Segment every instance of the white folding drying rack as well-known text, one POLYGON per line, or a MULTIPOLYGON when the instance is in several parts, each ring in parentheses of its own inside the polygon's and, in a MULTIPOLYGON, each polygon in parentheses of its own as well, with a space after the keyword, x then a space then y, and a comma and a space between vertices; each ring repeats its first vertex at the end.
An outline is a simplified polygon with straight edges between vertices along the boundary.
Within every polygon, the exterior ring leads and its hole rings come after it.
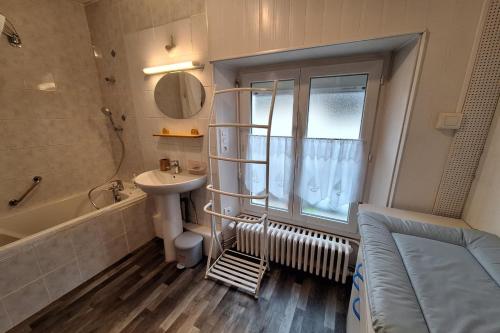
POLYGON ((211 215, 211 240, 205 278, 212 278, 236 287, 253 295, 257 299, 262 279, 268 266, 268 217, 269 195, 269 177, 270 143, 272 121, 278 81, 274 81, 272 88, 233 88, 218 91, 214 89, 210 111, 208 141, 209 183, 206 188, 211 194, 211 200, 204 206, 204 211, 211 215), (215 212, 215 195, 229 196, 247 200, 256 199, 265 199, 264 212, 261 217, 252 222, 263 226, 262 240, 259 244, 263 244, 261 251, 258 251, 258 256, 252 256, 230 249, 224 249, 217 233, 216 218, 231 220, 237 224, 241 222, 249 223, 249 219, 226 215, 221 212, 215 212), (267 125, 232 123, 217 123, 214 110, 215 100, 218 94, 236 93, 238 97, 241 92, 251 93, 256 92, 272 93, 272 97, 268 117, 267 125), (267 130, 266 155, 266 160, 252 160, 244 159, 239 156, 237 158, 227 157, 212 154, 210 150, 211 144, 212 128, 237 128, 239 138, 239 130, 243 128, 249 129, 258 128, 267 130), (264 194, 258 195, 228 192, 214 187, 212 165, 212 160, 238 163, 266 165, 266 173, 265 190, 264 194), (219 254, 212 264, 212 256, 214 243, 216 244, 219 254))

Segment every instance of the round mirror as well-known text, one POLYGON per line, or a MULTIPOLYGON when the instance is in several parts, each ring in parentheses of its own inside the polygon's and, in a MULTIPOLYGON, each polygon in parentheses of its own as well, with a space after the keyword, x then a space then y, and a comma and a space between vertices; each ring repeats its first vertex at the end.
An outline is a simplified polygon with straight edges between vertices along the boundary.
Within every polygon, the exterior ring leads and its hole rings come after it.
POLYGON ((178 119, 189 118, 198 113, 202 108, 205 102, 205 91, 203 86, 199 80, 194 76, 185 72, 176 72, 167 74, 160 79, 156 85, 154 95, 156 104, 163 113, 169 117, 178 119))

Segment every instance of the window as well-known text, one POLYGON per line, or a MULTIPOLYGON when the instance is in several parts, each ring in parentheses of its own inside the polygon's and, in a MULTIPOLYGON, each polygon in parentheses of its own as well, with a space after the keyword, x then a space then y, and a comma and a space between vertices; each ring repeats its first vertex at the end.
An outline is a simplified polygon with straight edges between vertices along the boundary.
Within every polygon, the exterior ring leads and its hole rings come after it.
MULTIPOLYGON (((293 170, 294 148, 293 132, 295 80, 279 80, 275 104, 273 123, 271 131, 271 155, 275 158, 271 159, 273 174, 270 178, 270 189, 269 206, 279 211, 289 212, 291 199, 289 195, 293 182, 293 170)), ((271 94, 266 93, 252 92, 250 110, 252 124, 267 125, 268 116, 271 100, 271 94)), ((247 158, 259 160, 265 159, 267 129, 252 128, 247 140, 247 158)), ((265 190, 265 165, 248 164, 245 168, 247 189, 251 193, 255 195, 262 194, 265 190)), ((250 82, 251 87, 258 88, 271 88, 274 81, 265 81, 263 82, 250 82)), ((264 199, 252 199, 251 205, 264 206, 264 199)))
MULTIPOLYGON (((359 154, 359 138, 364 107, 367 78, 366 74, 354 75, 317 77, 310 78, 310 87, 308 99, 308 117, 306 135, 303 146, 304 154, 303 162, 306 167, 302 176, 301 199, 301 214, 321 218, 347 223, 350 201, 355 200, 349 195, 346 200, 341 198, 343 192, 347 192, 345 187, 351 185, 354 179, 359 178, 360 161, 355 161, 351 155, 359 154), (313 173, 322 175, 315 181, 313 173)), ((348 192, 352 193, 356 189, 350 188, 348 192)))
MULTIPOLYGON (((328 231, 354 233, 356 228, 349 216, 351 204, 361 199, 376 105, 382 64, 381 60, 368 62, 314 67, 304 67, 295 70, 246 74, 242 75, 243 85, 255 87, 272 87, 272 80, 279 80, 271 133, 270 162, 270 214, 272 218, 295 224, 308 226, 328 231)), ((256 124, 265 124, 271 100, 270 94, 254 93, 240 101, 246 120, 256 124)), ((242 187, 247 193, 260 194, 265 191, 265 165, 246 165, 242 171, 242 187)), ((264 159, 266 129, 253 129, 242 139, 244 151, 248 159, 264 159)), ((263 200, 243 202, 244 210, 250 213, 262 212, 263 200)))
MULTIPOLYGON (((274 136, 279 136, 292 137, 293 133, 293 113, 294 91, 294 80, 283 80, 278 82, 278 90, 275 102, 275 106, 273 123, 271 135, 274 136)), ((251 100, 251 119, 254 124, 267 125, 269 108, 271 101, 271 95, 268 93, 263 93, 253 92, 251 100)), ((251 82, 251 88, 272 88, 272 81, 265 82, 251 82)), ((268 131, 264 129, 252 128, 252 135, 266 135, 268 131)))
POLYGON ((308 114, 307 133, 308 138, 351 139, 358 139, 360 132, 363 113, 367 78, 367 74, 357 75, 334 76, 311 78, 310 86, 308 114))

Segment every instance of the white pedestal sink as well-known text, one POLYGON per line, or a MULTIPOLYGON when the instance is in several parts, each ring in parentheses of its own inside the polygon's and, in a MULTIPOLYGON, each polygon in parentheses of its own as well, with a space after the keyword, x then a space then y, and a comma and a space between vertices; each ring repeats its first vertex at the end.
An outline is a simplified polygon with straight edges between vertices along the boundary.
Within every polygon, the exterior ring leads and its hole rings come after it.
POLYGON ((165 250, 165 261, 170 262, 176 259, 174 243, 175 238, 183 232, 183 227, 180 204, 180 193, 192 191, 204 185, 206 181, 206 175, 192 175, 185 172, 175 174, 170 171, 151 170, 141 174, 134 179, 134 183, 146 193, 153 196, 160 216, 162 233, 165 250))

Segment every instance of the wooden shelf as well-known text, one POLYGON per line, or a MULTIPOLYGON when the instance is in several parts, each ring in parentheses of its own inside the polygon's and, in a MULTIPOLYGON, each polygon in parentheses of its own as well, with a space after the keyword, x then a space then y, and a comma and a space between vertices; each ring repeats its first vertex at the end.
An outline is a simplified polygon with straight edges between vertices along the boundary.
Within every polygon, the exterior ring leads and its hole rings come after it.
POLYGON ((161 132, 157 134, 153 134, 154 137, 162 137, 183 138, 199 138, 203 137, 203 134, 200 134, 198 130, 193 128, 190 132, 186 132, 182 133, 182 132, 173 133, 169 130, 165 128, 163 128, 161 132))
POLYGON ((179 133, 177 134, 153 134, 154 137, 163 137, 182 138, 200 138, 204 136, 203 134, 193 134, 187 133, 185 134, 179 133))

